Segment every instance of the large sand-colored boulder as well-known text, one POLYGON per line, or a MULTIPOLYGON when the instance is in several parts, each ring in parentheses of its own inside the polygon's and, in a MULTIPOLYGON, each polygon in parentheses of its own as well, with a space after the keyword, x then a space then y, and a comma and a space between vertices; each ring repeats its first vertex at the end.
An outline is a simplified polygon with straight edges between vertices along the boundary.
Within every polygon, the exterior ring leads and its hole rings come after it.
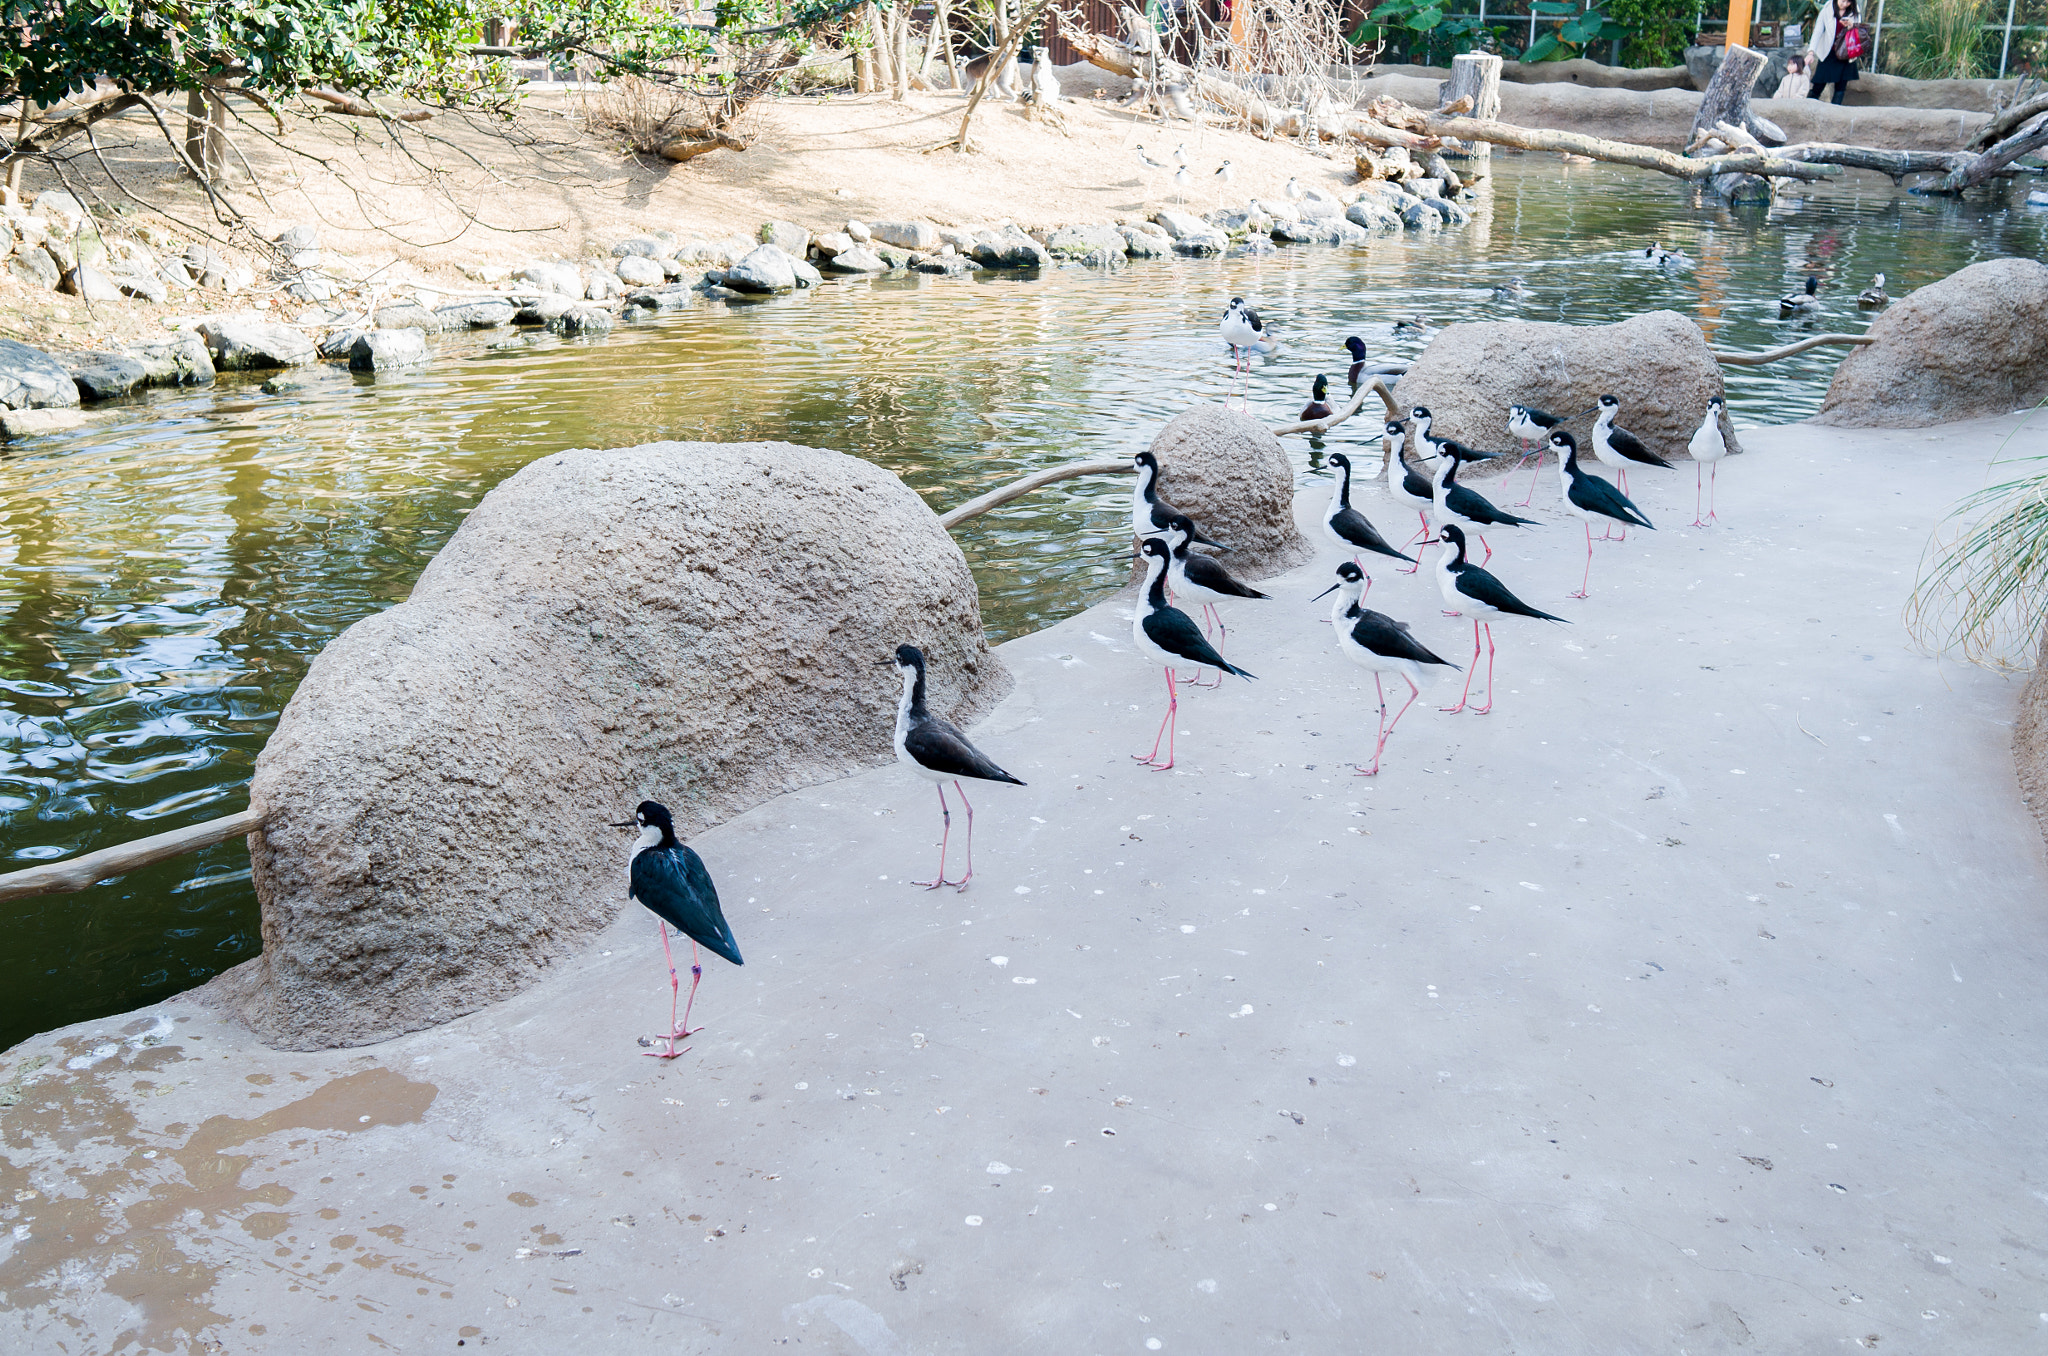
POLYGON ((898 681, 878 664, 905 641, 930 655, 937 708, 963 724, 989 710, 1011 681, 983 640, 976 587, 961 553, 921 499, 891 473, 841 453, 777 443, 660 443, 626 449, 564 452, 533 463, 489 493, 428 567, 407 601, 354 625, 317 657, 258 761, 250 801, 270 818, 250 840, 265 952, 224 979, 222 995, 269 1044, 296 1050, 367 1043, 455 1018, 529 985, 613 918, 624 902, 628 836, 610 827, 645 797, 668 803, 684 836, 776 795, 888 759, 898 681))
MULTIPOLYGON (((1721 371, 1696 323, 1678 313, 1658 310, 1607 326, 1574 326, 1544 322, 1481 322, 1448 326, 1429 345, 1398 383, 1394 395, 1403 412, 1419 404, 1431 408, 1435 432, 1484 450, 1504 451, 1515 446, 1506 426, 1508 406, 1519 403, 1569 417, 1588 410, 1607 392, 1620 400, 1619 423, 1661 456, 1682 459, 1712 397, 1724 394, 1721 371)), ((1568 423, 1583 448, 1590 448, 1591 414, 1568 423)), ((1721 428, 1732 452, 1741 449, 1724 411, 1721 428)))
POLYGON ((1270 577, 1311 559, 1314 547, 1300 533, 1293 516, 1294 472, 1283 446, 1265 427, 1245 414, 1213 405, 1200 405, 1183 412, 1164 427, 1149 447, 1161 464, 1160 495, 1196 520, 1206 535, 1233 548, 1221 559, 1232 574, 1247 580, 1270 577))
POLYGON ((1851 351, 1838 367, 1815 423, 1834 426, 1912 428, 2006 413, 2048 399, 2048 266, 2026 258, 2006 258, 1976 263, 1894 302, 1866 331, 1877 342, 1851 351))

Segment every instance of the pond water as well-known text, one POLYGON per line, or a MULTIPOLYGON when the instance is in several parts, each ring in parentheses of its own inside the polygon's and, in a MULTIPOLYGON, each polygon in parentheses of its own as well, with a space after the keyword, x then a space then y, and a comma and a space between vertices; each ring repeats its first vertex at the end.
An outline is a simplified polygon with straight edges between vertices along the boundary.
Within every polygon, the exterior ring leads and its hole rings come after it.
MULTIPOLYGON (((1265 257, 1143 263, 1113 274, 1061 267, 1036 277, 859 281, 730 311, 712 304, 590 341, 540 340, 505 351, 453 340, 419 373, 371 378, 321 366, 292 393, 269 397, 241 377, 198 391, 156 393, 106 414, 77 435, 16 446, 0 463, 0 870, 72 855, 239 810, 256 756, 312 656, 353 621, 399 601, 469 508, 499 480, 551 451, 664 439, 781 439, 845 451, 892 469, 941 509, 1040 466, 1081 457, 1130 455, 1188 403, 1221 398, 1233 379, 1213 327, 1226 299, 1241 293, 1278 324, 1288 345, 1249 378, 1252 409, 1270 424, 1294 419, 1318 370, 1341 377, 1348 333, 1390 359, 1413 357, 1427 340, 1394 336, 1392 321, 1419 312, 1436 322, 1512 317, 1593 324, 1663 307, 1696 316, 1717 347, 1757 352, 1811 332, 1861 330, 1854 294, 1882 269, 1896 297, 1984 257, 2045 254, 2048 214, 2018 205, 1915 199, 1872 177, 1814 189, 1768 215, 1689 207, 1687 191, 1654 174, 1507 155, 1472 226, 1355 251, 1296 246, 1265 257), (1775 301, 1815 268, 1829 285, 1820 318, 1781 323, 1775 301), (1627 259, 1653 238, 1690 253, 1698 267, 1669 275, 1627 259), (1496 304, 1489 289, 1515 275, 1527 280, 1526 301, 1496 304)), ((1 904, 0 1049, 39 1030, 137 1006, 191 986, 261 949, 246 852, 239 840, 86 891, 1 904)), ((1127 480, 1068 481, 965 525, 958 536, 978 579, 991 638, 1021 635, 1079 610, 1122 579, 1127 480)), ((1764 368, 1727 370, 1737 422, 1788 422, 1815 411, 1841 349, 1824 349, 1764 368)), ((1321 450, 1289 439, 1303 478, 1320 475, 1321 450)), ((1330 441, 1366 441, 1377 424, 1362 419, 1330 441)))

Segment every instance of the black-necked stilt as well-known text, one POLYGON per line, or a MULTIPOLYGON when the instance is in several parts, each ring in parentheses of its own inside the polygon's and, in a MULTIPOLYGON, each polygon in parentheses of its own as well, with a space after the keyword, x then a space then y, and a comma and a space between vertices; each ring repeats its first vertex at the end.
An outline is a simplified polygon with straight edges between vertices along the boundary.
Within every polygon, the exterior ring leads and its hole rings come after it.
POLYGON ((687 1051, 676 1049, 676 1042, 696 1033, 687 1025, 702 971, 696 952, 700 944, 738 966, 744 963, 729 926, 722 914, 716 889, 699 854, 676 838, 671 814, 664 805, 650 800, 639 803, 634 818, 611 826, 640 829, 630 860, 628 895, 657 916, 672 990, 671 1022, 665 1051, 645 1051, 652 1057, 671 1059, 687 1051), (693 983, 680 1026, 675 1019, 680 984, 668 938, 669 925, 691 938, 693 983))
POLYGON ((1603 393, 1598 402, 1600 410, 1592 434, 1594 452, 1600 462, 1616 470, 1623 493, 1627 493, 1627 468, 1631 462, 1669 469, 1670 463, 1649 449, 1631 433, 1614 425, 1619 409, 1618 397, 1603 393))
POLYGON ((1581 518, 1586 538, 1586 565, 1581 590, 1570 595, 1575 598, 1587 598, 1592 555, 1591 518, 1598 516, 1627 526, 1634 525, 1655 530, 1646 516, 1613 484, 1580 468, 1576 462, 1577 444, 1572 435, 1561 427, 1551 430, 1549 442, 1558 457, 1561 497, 1567 511, 1581 518))
POLYGON ((1485 629, 1488 674, 1487 705, 1474 710, 1478 714, 1486 714, 1492 709, 1494 693, 1493 678, 1494 647, 1490 629, 1490 616, 1509 615, 1561 622, 1566 620, 1528 606, 1515 597, 1493 574, 1467 561, 1465 535, 1456 524, 1444 524, 1438 538, 1444 544, 1437 560, 1437 579, 1449 615, 1472 614, 1474 650, 1459 704, 1444 711, 1455 714, 1465 709, 1479 654, 1481 627, 1485 629))
POLYGON ((1874 275, 1871 286, 1857 296, 1858 303, 1860 308, 1879 308, 1887 305, 1890 299, 1885 290, 1886 276, 1882 271, 1874 275))
MULTIPOLYGON (((1188 517, 1159 495, 1157 485, 1161 470, 1155 454, 1148 450, 1133 455, 1137 481, 1133 488, 1132 515, 1134 535, 1140 538, 1150 537, 1166 532, 1172 519, 1188 517)), ((1197 528, 1192 539, 1197 543, 1226 551, 1230 548, 1201 535, 1197 528)))
MULTIPOLYGON (((1219 335, 1231 349, 1234 362, 1234 373, 1248 373, 1250 362, 1248 354, 1259 350, 1263 342, 1268 338, 1265 325, 1258 313, 1247 305, 1242 297, 1233 297, 1218 324, 1219 335)), ((1243 388, 1240 380, 1240 397, 1243 388)))
MULTIPOLYGON (((1414 564, 1414 558, 1390 545, 1364 515, 1350 504, 1351 461, 1344 453, 1330 455, 1329 464, 1337 469, 1339 474, 1323 518, 1324 535, 1342 551, 1353 554, 1355 562, 1359 552, 1373 552, 1414 564)), ((1366 575, 1366 586, 1370 588, 1370 577, 1366 575)))
POLYGON ((1540 459, 1543 449, 1547 444, 1549 431, 1565 423, 1565 418, 1534 407, 1516 404, 1508 407, 1507 426, 1512 436, 1516 437, 1523 450, 1522 462, 1534 457, 1539 464, 1532 474, 1530 489, 1518 506, 1527 506, 1531 503, 1540 472, 1540 459))
POLYGON ((1446 448, 1470 461, 1491 459, 1494 454, 1477 451, 1455 440, 1435 433, 1433 427, 1433 414, 1428 407, 1419 405, 1411 407, 1410 418, 1416 429, 1418 460, 1428 465, 1434 474, 1435 465, 1446 453, 1446 448))
POLYGON ((1339 582, 1330 589, 1340 594, 1332 606, 1331 621, 1339 653, 1374 674, 1379 703, 1379 731, 1371 768, 1357 768, 1359 775, 1376 775, 1387 739, 1418 696, 1423 665, 1458 667, 1435 655, 1410 635, 1408 625, 1359 605, 1366 579, 1362 570, 1353 562, 1346 561, 1337 566, 1339 582), (1400 675, 1411 687, 1411 696, 1389 722, 1382 679, 1388 673, 1400 675))
POLYGON ((1286 196, 1293 202, 1302 202, 1308 195, 1308 190, 1294 177, 1290 177, 1285 186, 1286 196))
POLYGON ((926 704, 926 657, 916 646, 899 644, 893 660, 880 661, 896 667, 903 681, 894 734, 894 746, 899 763, 935 784, 942 807, 942 841, 938 875, 932 882, 911 882, 932 890, 948 884, 963 892, 973 876, 972 853, 973 810, 960 779, 975 779, 1024 785, 1022 781, 1000 768, 973 746, 955 726, 930 714, 926 704), (967 868, 958 882, 946 880, 944 874, 951 815, 942 787, 945 781, 952 781, 967 811, 967 868))
POLYGON ((1300 416, 1302 421, 1329 419, 1334 411, 1327 402, 1328 390, 1327 376, 1318 374, 1314 382, 1311 401, 1303 410, 1300 416))
POLYGON ((1177 200, 1185 204, 1187 192, 1194 182, 1193 174, 1187 166, 1182 165, 1174 171, 1173 180, 1176 190, 1177 200))
POLYGON ((1692 526, 1699 527, 1718 520, 1714 508, 1713 491, 1717 482, 1718 462, 1726 456, 1728 449, 1719 425, 1724 403, 1722 396, 1710 397, 1704 419, 1689 441, 1688 450, 1696 462, 1696 512, 1692 526), (1708 511, 1704 522, 1699 514, 1700 500, 1699 472, 1702 467, 1710 467, 1707 490, 1708 511))
MULTIPOLYGON (((1212 557, 1191 551, 1194 523, 1183 515, 1175 514, 1170 518, 1165 537, 1172 551, 1168 569, 1168 589, 1177 602, 1200 602, 1216 634, 1215 646, 1219 654, 1227 638, 1227 628, 1222 620, 1219 605, 1240 599, 1266 600, 1269 596, 1238 580, 1212 557)), ((1220 686, 1220 672, 1215 681, 1207 686, 1220 686)), ((1193 685, 1201 686, 1198 673, 1193 685)))
POLYGON ((1459 444, 1442 445, 1432 484, 1434 513, 1438 527, 1454 524, 1469 528, 1479 537, 1485 554, 1483 560, 1490 561, 1491 552, 1483 532, 1486 527, 1534 525, 1539 521, 1520 517, 1497 507, 1479 494, 1456 483, 1455 476, 1460 461, 1486 458, 1491 454, 1475 453, 1459 444))
POLYGON ((1817 309, 1819 305, 1817 294, 1819 283, 1817 275, 1808 274, 1803 292, 1790 294, 1779 299, 1780 315, 1799 314, 1817 309))
MULTIPOLYGON (((1384 427, 1388 451, 1386 474, 1390 494, 1397 501, 1417 511, 1420 525, 1417 533, 1404 543, 1405 547, 1428 541, 1433 536, 1427 512, 1434 507, 1434 491, 1431 478, 1418 470, 1406 460, 1403 449, 1406 440, 1404 428, 1398 421, 1388 421, 1384 427)), ((1414 574, 1419 567, 1419 561, 1402 573, 1414 574)))
POLYGON ((1138 145, 1135 149, 1141 164, 1141 168, 1148 172, 1164 171, 1168 168, 1166 164, 1153 160, 1142 145, 1138 145))
POLYGON ((1139 653, 1163 664, 1170 702, 1150 754, 1131 757, 1162 771, 1174 767, 1174 735, 1177 705, 1174 665, 1183 662, 1251 679, 1255 676, 1228 663, 1203 636, 1199 627, 1188 615, 1168 603, 1165 596, 1165 576, 1172 554, 1165 541, 1149 536, 1141 545, 1147 568, 1147 581, 1133 621, 1133 642, 1139 653), (1157 758, 1160 739, 1165 738, 1169 754, 1163 765, 1157 758))
POLYGON ((1227 159, 1223 161, 1215 172, 1214 177, 1220 178, 1226 186, 1234 184, 1234 169, 1231 161, 1227 159))
POLYGON ((1528 295, 1529 290, 1524 279, 1519 276, 1514 276, 1506 283, 1492 287, 1492 299, 1499 302, 1518 302, 1528 295))
POLYGON ((1190 161, 1185 144, 1181 143, 1177 145, 1173 153, 1173 158, 1176 165, 1184 168, 1189 166, 1190 161))

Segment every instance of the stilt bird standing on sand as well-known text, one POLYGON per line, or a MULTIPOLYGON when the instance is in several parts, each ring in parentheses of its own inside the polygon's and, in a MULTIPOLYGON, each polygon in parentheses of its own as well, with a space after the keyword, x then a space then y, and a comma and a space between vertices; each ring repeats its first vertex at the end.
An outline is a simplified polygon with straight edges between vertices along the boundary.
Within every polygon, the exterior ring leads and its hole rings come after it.
POLYGON ((1576 439, 1565 429, 1554 428, 1548 441, 1558 457, 1561 499, 1567 511, 1581 518, 1586 537, 1586 562, 1581 589, 1569 596, 1582 599, 1588 596, 1593 540, 1590 535, 1590 520, 1596 516, 1628 526, 1633 525, 1653 530, 1653 525, 1635 504, 1614 485, 1603 478, 1582 470, 1578 465, 1576 439))
POLYGON ((1331 621, 1339 653, 1374 674, 1379 701, 1379 732, 1371 768, 1357 768, 1358 775, 1376 776, 1384 747, 1395 726, 1417 698, 1424 664, 1458 668, 1434 654, 1410 636, 1408 625, 1360 605, 1365 576, 1355 563, 1346 561, 1337 567, 1339 582, 1324 593, 1339 592, 1332 606, 1331 621), (1382 676, 1391 673, 1402 677, 1411 688, 1411 696, 1389 722, 1382 676))
POLYGON ((1157 483, 1162 470, 1154 452, 1147 450, 1134 455, 1135 480, 1132 503, 1133 534, 1140 538, 1158 535, 1167 531, 1174 518, 1188 519, 1193 542, 1224 551, 1230 548, 1201 534, 1188 517, 1158 494, 1157 483))
MULTIPOLYGON (((1390 545, 1367 518, 1350 504, 1352 466, 1347 454, 1337 453, 1330 456, 1329 464, 1338 470, 1338 478, 1323 518, 1325 537, 1340 550, 1351 554, 1363 574, 1359 552, 1376 553, 1413 564, 1415 559, 1390 545)), ((1370 588, 1370 576, 1366 575, 1366 587, 1370 588)))
POLYGON ((689 1015, 702 972, 696 951, 699 944, 737 965, 745 963, 722 913, 716 890, 698 853, 675 838, 671 814, 664 805, 650 800, 639 804, 633 820, 617 823, 613 827, 638 827, 640 833, 630 861, 629 896, 657 915, 672 988, 671 1019, 666 1051, 644 1051, 652 1057, 671 1059, 686 1051, 675 1044, 702 1029, 688 1028, 689 1015), (679 1026, 674 1013, 680 985, 667 934, 670 925, 691 938, 693 986, 679 1026))
POLYGON ((881 662, 895 666, 903 680, 893 741, 898 760, 917 774, 934 782, 942 807, 942 840, 938 876, 930 882, 912 882, 931 890, 948 884, 963 892, 973 877, 972 852, 973 809, 961 785, 961 779, 978 779, 1022 785, 1026 784, 1000 768, 973 746, 955 726, 930 714, 926 704, 926 657, 916 646, 899 644, 894 659, 881 662), (945 781, 952 781, 967 813, 967 867, 958 882, 945 879, 945 863, 950 830, 950 811, 942 788, 945 781))
POLYGON ((1169 605, 1165 596, 1165 577, 1171 556, 1170 548, 1158 537, 1148 537, 1140 546, 1149 572, 1133 622, 1133 640, 1138 652, 1163 665, 1170 702, 1150 753, 1131 757, 1162 771, 1174 766, 1174 736, 1177 708, 1174 664, 1184 662, 1251 679, 1255 676, 1226 662, 1203 636, 1198 626, 1187 614, 1169 605), (1167 742, 1166 762, 1158 762, 1158 749, 1161 738, 1167 742))
POLYGON ((1476 715, 1489 713, 1493 704, 1493 644, 1489 619, 1494 616, 1518 616, 1560 622, 1566 620, 1533 608, 1515 597, 1495 576, 1467 560, 1465 534, 1456 524, 1443 525, 1438 539, 1444 544, 1438 558, 1437 577, 1448 615, 1472 614, 1474 649, 1465 685, 1457 706, 1442 709, 1452 714, 1465 710, 1479 654, 1481 627, 1485 629, 1488 675, 1487 705, 1474 708, 1476 715))

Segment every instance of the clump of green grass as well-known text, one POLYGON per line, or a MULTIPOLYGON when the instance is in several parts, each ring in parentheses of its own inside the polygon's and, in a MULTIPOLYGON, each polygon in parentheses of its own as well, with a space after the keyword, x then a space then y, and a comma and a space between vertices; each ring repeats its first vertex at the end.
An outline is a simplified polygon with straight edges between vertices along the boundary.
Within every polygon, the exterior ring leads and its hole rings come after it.
POLYGON ((2048 625, 2048 455, 1993 463, 1994 467, 2034 464, 2031 470, 1973 493, 1948 514, 1923 556, 1921 573, 1906 609, 1906 624, 1917 641, 1931 653, 1956 656, 1970 663, 2003 670, 2031 667, 2048 625))
POLYGON ((1989 0, 1912 0, 1891 40, 1892 66, 1897 73, 1919 79, 1972 79, 1985 75, 1985 34, 1982 28, 1988 16, 1989 0))

